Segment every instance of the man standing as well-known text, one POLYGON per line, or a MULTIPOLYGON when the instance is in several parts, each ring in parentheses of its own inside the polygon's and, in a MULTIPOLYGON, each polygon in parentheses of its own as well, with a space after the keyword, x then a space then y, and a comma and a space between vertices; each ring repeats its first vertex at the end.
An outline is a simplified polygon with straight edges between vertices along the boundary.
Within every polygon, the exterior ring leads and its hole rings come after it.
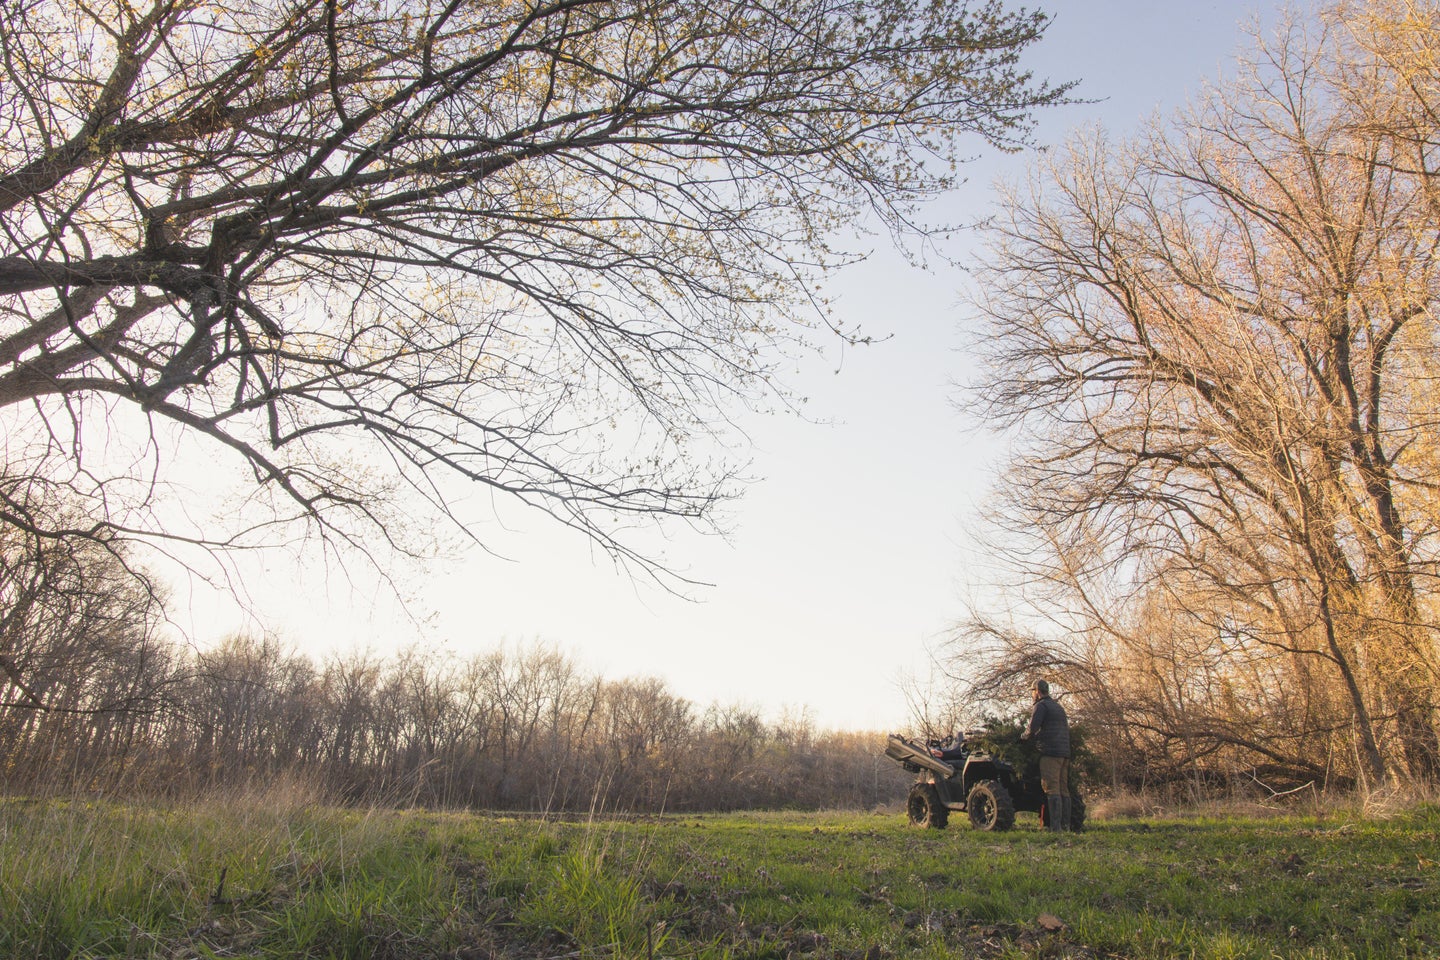
POLYGON ((1037 679, 1032 687, 1034 706, 1027 731, 1020 736, 1022 740, 1034 739, 1040 754, 1040 774, 1042 787, 1047 797, 1047 828, 1056 832, 1068 830, 1070 826, 1071 800, 1068 784, 1068 771, 1071 755, 1068 719, 1062 706, 1049 696, 1049 686, 1046 680, 1037 679))

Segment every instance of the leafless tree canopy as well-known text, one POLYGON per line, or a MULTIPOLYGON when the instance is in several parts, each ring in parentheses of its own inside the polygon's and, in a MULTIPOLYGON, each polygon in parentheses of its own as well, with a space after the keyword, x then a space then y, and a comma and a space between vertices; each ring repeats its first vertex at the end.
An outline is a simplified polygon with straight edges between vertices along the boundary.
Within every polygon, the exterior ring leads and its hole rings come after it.
POLYGON ((1021 584, 1052 622, 977 618, 968 635, 997 683, 1018 672, 1058 668, 1096 716, 1109 724, 1120 755, 1163 759, 1175 769, 1245 763, 1318 779, 1434 779, 1437 766, 1437 523, 1437 303, 1440 299, 1435 159, 1440 132, 1424 94, 1434 90, 1440 10, 1430 3, 1340 6, 1259 46, 1228 84, 1203 96, 1192 110, 1131 144, 1086 135, 1044 166, 997 226, 985 301, 994 375, 984 387, 985 413, 1023 430, 1021 451, 1010 474, 1007 551, 1021 584), (1408 42, 1431 56, 1400 65, 1385 57, 1408 42))
POLYGON ((1003 148, 1023 138, 1030 111, 1064 95, 1021 72, 1016 57, 1043 29, 1043 16, 948 0, 909 5, 869 0, 621 0, 238 0, 234 2, 15 0, 0 22, 0 408, 4 416, 6 473, 31 485, 4 507, 4 521, 43 536, 172 535, 215 545, 249 543, 257 527, 298 517, 343 540, 387 530, 386 497, 408 489, 448 513, 447 476, 513 495, 586 532, 618 556, 640 561, 616 535, 616 519, 676 515, 701 521, 730 492, 734 463, 687 456, 735 403, 772 395, 774 363, 829 318, 814 281, 845 258, 827 239, 864 217, 900 234, 918 229, 918 205, 952 183, 955 163, 982 141, 1003 148), (239 523, 169 528, 151 510, 177 436, 204 439, 254 473, 257 494, 239 523))

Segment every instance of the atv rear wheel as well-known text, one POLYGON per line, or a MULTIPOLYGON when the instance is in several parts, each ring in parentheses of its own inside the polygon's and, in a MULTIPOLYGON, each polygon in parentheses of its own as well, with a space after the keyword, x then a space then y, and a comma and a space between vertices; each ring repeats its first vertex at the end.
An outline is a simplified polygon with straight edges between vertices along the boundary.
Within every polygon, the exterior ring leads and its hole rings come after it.
POLYGON ((972 825, 978 829, 988 831, 997 831, 1009 830, 1014 824, 1015 810, 1011 796, 1002 783, 996 780, 981 781, 973 787, 967 798, 967 808, 972 825))
POLYGON ((910 823, 917 826, 936 829, 944 829, 948 822, 948 810, 941 801, 938 792, 933 784, 918 782, 912 785, 907 802, 907 811, 910 823))

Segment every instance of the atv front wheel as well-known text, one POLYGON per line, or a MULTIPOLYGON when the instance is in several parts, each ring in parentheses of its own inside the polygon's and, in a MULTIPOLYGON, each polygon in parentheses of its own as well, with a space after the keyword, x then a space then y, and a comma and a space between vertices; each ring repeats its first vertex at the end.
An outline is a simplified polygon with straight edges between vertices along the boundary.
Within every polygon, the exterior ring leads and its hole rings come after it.
POLYGON ((929 783, 918 782, 912 785, 907 802, 907 810, 910 823, 917 826, 936 829, 944 829, 948 822, 948 810, 941 801, 935 786, 929 783))
POLYGON ((1009 830, 1014 824, 1015 811, 1011 796, 1002 783, 995 780, 981 781, 973 787, 967 798, 967 808, 972 825, 978 829, 986 831, 1000 831, 1009 830))

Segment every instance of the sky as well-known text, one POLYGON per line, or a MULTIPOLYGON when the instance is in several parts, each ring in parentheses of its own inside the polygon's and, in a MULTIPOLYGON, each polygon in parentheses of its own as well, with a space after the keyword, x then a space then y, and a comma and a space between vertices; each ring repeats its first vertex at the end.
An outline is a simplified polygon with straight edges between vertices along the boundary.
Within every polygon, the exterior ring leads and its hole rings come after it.
MULTIPOLYGON (((206 590, 178 588, 176 622, 201 644, 238 631, 269 630, 296 649, 314 655, 364 648, 382 653, 414 645, 462 656, 539 643, 556 647, 583 669, 613 680, 654 676, 702 710, 712 704, 748 706, 775 722, 804 713, 818 729, 896 731, 913 728, 904 687, 929 675, 931 656, 982 584, 966 539, 982 517, 1000 446, 955 408, 959 383, 969 375, 964 270, 922 271, 880 246, 867 261, 839 274, 831 293, 843 318, 883 341, 867 347, 834 349, 802 361, 786 383, 808 401, 804 416, 741 416, 738 424, 753 442, 749 473, 757 479, 726 515, 726 539, 680 531, 664 546, 670 564, 707 585, 684 598, 627 575, 582 539, 533 514, 485 531, 494 552, 475 549, 461 557, 397 573, 396 592, 377 586, 361 564, 318 563, 315 554, 276 551, 246 563, 244 590, 261 624, 206 590)), ((1038 144, 1057 144, 1075 127, 1100 124, 1118 138, 1135 132, 1155 111, 1168 112, 1227 71, 1256 14, 1274 20, 1272 5, 1174 0, 1040 0, 1054 22, 1027 60, 1038 77, 1081 81, 1075 95, 1090 101, 1044 112, 1035 135, 1038 144)), ((973 220, 993 208, 996 178, 1021 178, 1030 157, 1025 154, 984 156, 970 166, 968 182, 943 200, 932 219, 973 220)), ((972 259, 974 235, 962 235, 946 253, 962 262, 972 259)))

